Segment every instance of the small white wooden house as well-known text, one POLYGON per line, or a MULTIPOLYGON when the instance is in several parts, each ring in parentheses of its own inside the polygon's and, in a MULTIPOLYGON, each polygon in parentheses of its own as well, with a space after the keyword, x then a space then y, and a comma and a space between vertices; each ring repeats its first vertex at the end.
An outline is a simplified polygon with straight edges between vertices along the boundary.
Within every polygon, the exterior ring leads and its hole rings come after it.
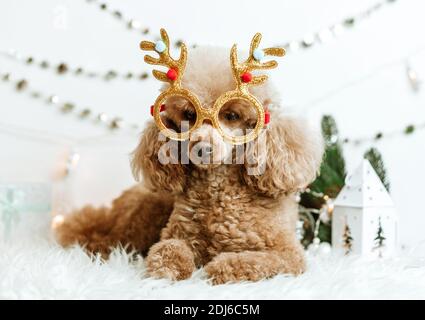
POLYGON ((355 254, 385 256, 390 255, 395 251, 397 244, 397 217, 394 205, 390 196, 368 160, 364 160, 361 164, 352 174, 347 176, 345 185, 335 200, 332 221, 332 245, 334 249, 346 254, 351 253, 355 254))

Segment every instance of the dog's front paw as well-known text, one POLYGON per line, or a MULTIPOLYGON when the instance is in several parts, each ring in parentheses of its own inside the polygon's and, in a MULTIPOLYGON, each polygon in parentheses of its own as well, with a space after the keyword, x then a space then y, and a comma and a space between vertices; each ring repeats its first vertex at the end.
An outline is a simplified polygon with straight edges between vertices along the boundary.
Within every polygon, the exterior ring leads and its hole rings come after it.
POLYGON ((183 280, 189 278, 195 269, 194 256, 192 252, 184 241, 176 239, 170 239, 166 240, 163 240, 152 246, 146 259, 147 270, 149 275, 156 278, 166 278, 172 280, 183 280))
POLYGON ((205 266, 205 271, 213 284, 215 285, 229 282, 250 281, 257 281, 275 274, 278 272, 278 268, 264 268, 265 260, 267 260, 267 255, 261 252, 242 252, 238 253, 228 252, 226 253, 221 253, 205 266))
POLYGON ((238 277, 235 267, 232 263, 230 263, 232 259, 231 255, 235 255, 231 253, 222 253, 207 264, 205 266, 204 270, 211 282, 211 283, 215 285, 222 284, 229 282, 235 282, 238 277))
POLYGON ((250 281, 257 281, 274 276, 283 270, 285 263, 278 255, 272 253, 262 252, 258 252, 244 251, 246 252, 232 253, 221 253, 205 266, 205 271, 213 284, 215 285, 229 282, 250 281))

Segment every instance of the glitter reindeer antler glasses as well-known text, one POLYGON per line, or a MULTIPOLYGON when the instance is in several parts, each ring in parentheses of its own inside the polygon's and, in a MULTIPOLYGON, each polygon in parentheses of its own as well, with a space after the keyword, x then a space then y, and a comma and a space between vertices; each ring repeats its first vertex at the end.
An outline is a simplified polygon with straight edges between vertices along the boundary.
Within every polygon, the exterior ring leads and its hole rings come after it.
POLYGON ((268 79, 267 75, 252 75, 250 71, 257 70, 272 69, 278 66, 276 60, 261 62, 265 56, 284 56, 286 50, 277 47, 262 49, 258 49, 261 39, 261 34, 257 33, 252 39, 248 58, 244 62, 238 63, 236 43, 231 50, 230 61, 234 79, 236 83, 236 88, 221 95, 215 102, 212 108, 204 108, 196 95, 181 86, 181 82, 186 65, 187 57, 187 48, 185 44, 181 44, 180 56, 178 60, 172 58, 169 51, 170 43, 167 31, 160 29, 161 40, 155 43, 147 41, 140 42, 140 49, 147 51, 156 51, 159 55, 159 59, 145 54, 144 60, 149 64, 169 67, 167 72, 153 70, 154 77, 162 82, 167 82, 171 85, 158 96, 152 108, 151 112, 154 117, 157 126, 163 134, 171 139, 180 141, 189 139, 190 133, 200 127, 205 120, 209 120, 226 141, 236 145, 246 143, 258 137, 262 128, 269 120, 263 106, 257 98, 248 91, 249 86, 262 84, 268 79), (222 126, 219 120, 220 109, 231 101, 243 101, 251 106, 256 114, 256 122, 255 127, 242 135, 238 135, 222 126), (160 113, 165 110, 164 102, 174 98, 180 98, 191 103, 196 113, 196 119, 187 131, 179 132, 171 129, 164 124, 160 113))

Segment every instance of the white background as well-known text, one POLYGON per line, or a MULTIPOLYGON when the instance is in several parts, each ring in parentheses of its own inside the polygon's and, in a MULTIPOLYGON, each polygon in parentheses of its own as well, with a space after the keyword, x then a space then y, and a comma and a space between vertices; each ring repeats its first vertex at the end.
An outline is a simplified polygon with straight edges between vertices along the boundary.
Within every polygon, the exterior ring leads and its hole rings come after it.
MULTIPOLYGON (((282 60, 275 77, 282 92, 283 104, 292 111, 306 116, 317 125, 322 114, 329 113, 336 117, 342 136, 356 137, 400 129, 411 123, 423 122, 425 115, 425 84, 417 94, 412 91, 406 77, 406 58, 417 73, 425 78, 425 48, 423 33, 425 29, 425 2, 420 0, 399 0, 393 4, 384 7, 368 19, 359 23, 336 39, 308 50, 289 54, 282 60)), ((76 206, 86 203, 107 203, 124 188, 134 183, 129 170, 128 155, 136 145, 137 133, 110 134, 101 126, 89 121, 82 121, 72 115, 63 115, 53 107, 16 93, 10 85, 0 83, 0 182, 33 181, 52 181, 72 147, 82 157, 68 184, 76 206), (80 139, 81 143, 71 143, 69 138, 80 139)), ((148 39, 155 39, 158 28, 166 26, 172 39, 184 39, 187 43, 229 45, 235 42, 245 46, 256 31, 263 32, 265 46, 299 39, 370 7, 377 0, 218 1, 181 0, 177 1, 107 1, 108 6, 121 10, 126 17, 135 18, 151 29, 148 39)), ((92 4, 82 0, 45 0, 41 1, 19 0, 0 0, 0 50, 16 49, 24 54, 57 62, 65 61, 75 66, 81 65, 94 70, 131 70, 138 73, 149 69, 144 63, 138 44, 143 37, 138 33, 127 30, 124 25, 92 4)), ((80 79, 69 75, 58 77, 53 73, 0 57, 0 72, 11 72, 14 77, 28 79, 32 88, 48 93, 54 93, 82 107, 89 106, 97 113, 104 112, 143 124, 149 117, 149 107, 157 94, 159 83, 152 81, 115 81, 107 83, 99 80, 80 79)), ((401 243, 412 246, 425 239, 425 216, 423 201, 425 174, 424 130, 409 137, 399 137, 383 141, 377 144, 384 157, 392 185, 392 196, 399 211, 401 243)), ((360 162, 362 154, 372 143, 357 146, 345 146, 348 169, 352 169, 360 162)))

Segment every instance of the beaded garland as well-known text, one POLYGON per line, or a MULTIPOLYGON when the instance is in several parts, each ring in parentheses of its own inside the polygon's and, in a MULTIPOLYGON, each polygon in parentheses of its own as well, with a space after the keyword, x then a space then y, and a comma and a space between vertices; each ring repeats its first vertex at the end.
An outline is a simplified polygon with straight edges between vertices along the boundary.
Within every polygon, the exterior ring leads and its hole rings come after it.
POLYGON ((42 70, 51 71, 60 76, 71 75, 78 77, 85 77, 89 79, 97 79, 107 81, 111 81, 120 79, 127 80, 147 80, 150 75, 146 72, 137 72, 112 69, 103 71, 98 71, 90 70, 85 67, 78 65, 73 65, 67 62, 61 62, 57 63, 43 59, 37 59, 32 56, 27 56, 15 50, 4 51, 0 50, 0 57, 4 57, 21 63, 27 66, 39 67, 42 70))

